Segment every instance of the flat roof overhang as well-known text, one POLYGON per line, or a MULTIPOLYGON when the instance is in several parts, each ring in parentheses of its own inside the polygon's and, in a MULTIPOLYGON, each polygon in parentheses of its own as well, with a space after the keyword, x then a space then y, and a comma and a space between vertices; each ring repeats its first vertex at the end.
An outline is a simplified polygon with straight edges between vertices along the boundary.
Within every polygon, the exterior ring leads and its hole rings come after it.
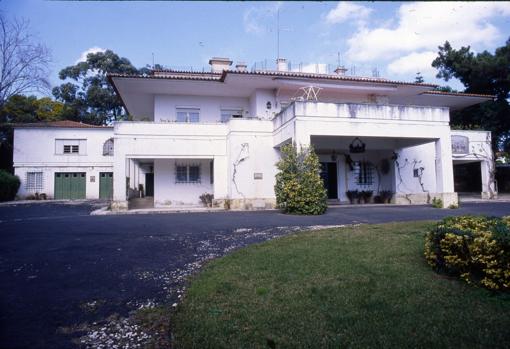
POLYGON ((426 84, 404 84, 387 80, 323 79, 295 76, 287 76, 224 72, 223 74, 211 74, 200 77, 189 75, 184 75, 171 77, 161 76, 132 76, 110 75, 109 80, 129 113, 138 117, 152 117, 154 113, 154 95, 166 95, 222 96, 248 98, 258 89, 273 89, 278 92, 285 91, 287 95, 294 95, 301 87, 314 86, 322 88, 321 94, 332 96, 343 96, 372 94, 388 96, 390 104, 447 107, 453 110, 457 110, 487 101, 492 100, 494 96, 453 93, 443 93, 432 90, 434 86, 426 84))

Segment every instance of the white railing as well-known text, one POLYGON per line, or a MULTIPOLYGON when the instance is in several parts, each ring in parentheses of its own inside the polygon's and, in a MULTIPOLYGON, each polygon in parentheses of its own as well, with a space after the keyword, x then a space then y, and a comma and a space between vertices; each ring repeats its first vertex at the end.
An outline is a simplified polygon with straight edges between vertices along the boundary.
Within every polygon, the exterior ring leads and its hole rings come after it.
POLYGON ((445 123, 449 123, 449 109, 444 107, 431 107, 415 106, 393 105, 386 105, 351 103, 334 103, 312 102, 295 101, 288 106, 273 118, 273 124, 276 129, 295 117, 320 117, 350 119, 373 119, 384 120, 407 121, 415 121, 445 123))

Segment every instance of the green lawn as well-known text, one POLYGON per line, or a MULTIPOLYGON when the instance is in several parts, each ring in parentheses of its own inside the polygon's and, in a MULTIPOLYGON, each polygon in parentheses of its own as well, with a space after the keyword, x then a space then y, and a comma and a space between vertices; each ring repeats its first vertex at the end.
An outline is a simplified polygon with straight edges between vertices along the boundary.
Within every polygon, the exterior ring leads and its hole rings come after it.
POLYGON ((439 275, 432 271, 423 258, 423 246, 424 232, 431 223, 414 222, 361 226, 302 233, 242 249, 224 258, 213 261, 192 281, 184 301, 178 307, 173 319, 173 332, 176 348, 356 348, 447 347, 464 348, 510 347, 510 295, 494 295, 488 291, 472 287, 460 281, 439 275))

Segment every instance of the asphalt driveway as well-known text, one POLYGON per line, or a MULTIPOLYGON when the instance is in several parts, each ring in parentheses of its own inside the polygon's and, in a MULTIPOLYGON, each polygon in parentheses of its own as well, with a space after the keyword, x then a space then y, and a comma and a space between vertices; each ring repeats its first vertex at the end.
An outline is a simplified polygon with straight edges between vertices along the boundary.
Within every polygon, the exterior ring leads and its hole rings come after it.
POLYGON ((121 319, 134 310, 159 304, 172 304, 177 302, 183 291, 185 278, 208 260, 225 254, 234 249, 310 227, 362 223, 377 223, 395 221, 438 219, 448 215, 475 214, 510 215, 510 203, 466 203, 458 210, 441 210, 423 206, 340 207, 330 209, 324 216, 287 216, 274 211, 102 216, 88 215, 95 207, 88 203, 53 203, 0 206, 0 348, 52 348, 93 347, 108 340, 116 332, 126 336, 134 330, 125 322, 113 328, 108 327, 113 318, 121 319))

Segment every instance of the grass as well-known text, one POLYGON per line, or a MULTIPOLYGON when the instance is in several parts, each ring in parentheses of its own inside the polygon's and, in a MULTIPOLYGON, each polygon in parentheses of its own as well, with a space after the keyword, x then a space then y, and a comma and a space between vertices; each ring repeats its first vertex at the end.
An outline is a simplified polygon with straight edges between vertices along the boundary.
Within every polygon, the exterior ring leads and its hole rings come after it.
POLYGON ((427 265, 423 257, 424 233, 430 223, 407 223, 365 225, 297 234, 246 248, 212 262, 192 281, 185 298, 173 316, 173 335, 175 348, 381 348, 424 347, 501 348, 510 346, 510 296, 492 293, 437 274, 427 265))

